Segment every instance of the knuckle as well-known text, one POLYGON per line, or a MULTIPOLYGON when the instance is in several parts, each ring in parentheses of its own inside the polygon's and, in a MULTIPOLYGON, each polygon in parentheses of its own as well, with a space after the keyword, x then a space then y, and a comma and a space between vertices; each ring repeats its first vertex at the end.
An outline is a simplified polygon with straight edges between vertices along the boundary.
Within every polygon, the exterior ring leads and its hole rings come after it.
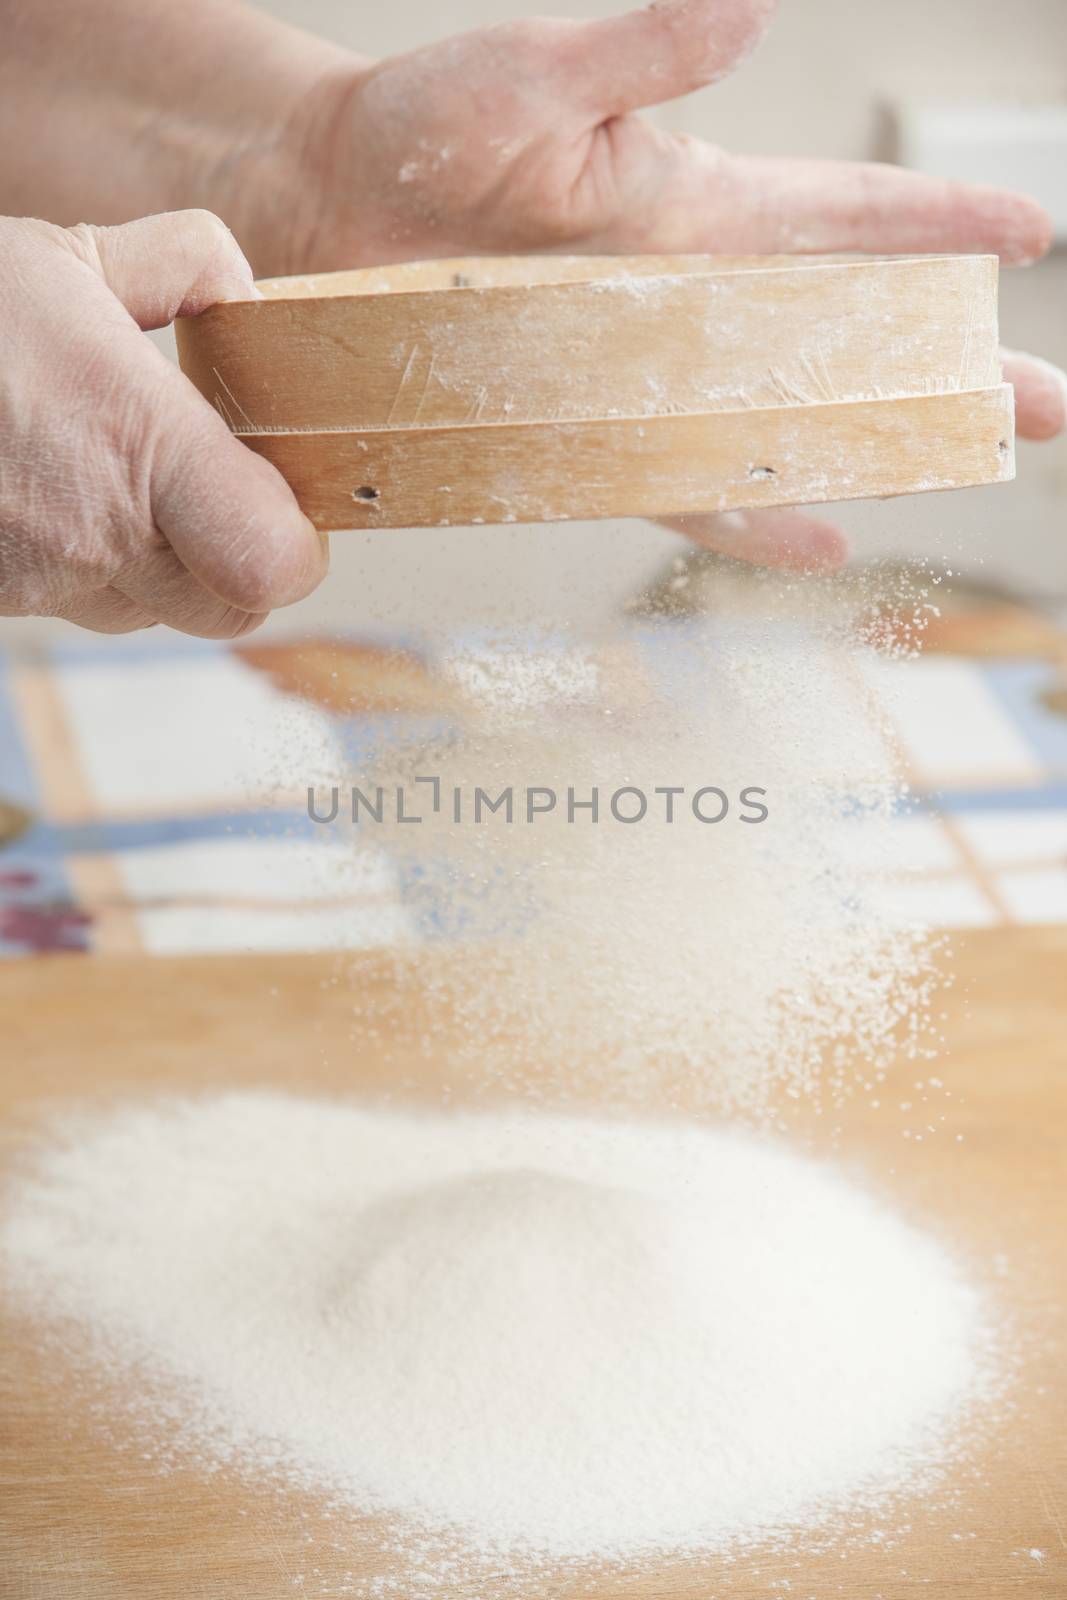
POLYGON ((189 208, 172 214, 175 220, 190 237, 201 240, 205 243, 233 244, 233 235, 225 222, 215 213, 205 208, 189 208))
POLYGON ((176 624, 183 631, 195 636, 217 640, 232 640, 243 636, 259 626, 265 619, 267 612, 248 612, 238 607, 222 604, 207 605, 193 612, 176 624))
POLYGON ((109 597, 86 609, 75 606, 69 608, 65 614, 69 620, 93 632, 111 635, 122 635, 144 630, 155 625, 154 619, 138 607, 120 597, 109 597))
POLYGON ((268 612, 258 612, 254 613, 240 612, 235 609, 230 620, 230 625, 227 637, 233 639, 244 637, 259 628, 267 620, 268 612))
POLYGON ((244 257, 233 234, 223 220, 214 213, 205 209, 191 209, 173 214, 179 233, 186 248, 197 255, 216 261, 243 263, 244 257))
POLYGON ((177 250, 185 258, 192 280, 186 293, 187 309, 202 309, 201 301, 209 302, 217 298, 246 297, 253 283, 251 269, 236 238, 222 219, 210 211, 197 209, 172 214, 177 226, 177 250))
POLYGON ((157 626, 157 621, 146 613, 136 613, 123 618, 116 626, 109 630, 117 633, 126 634, 142 631, 146 631, 157 626))
POLYGON ((62 230, 62 234, 74 257, 103 277, 103 265, 100 250, 100 229, 92 224, 78 223, 62 230))

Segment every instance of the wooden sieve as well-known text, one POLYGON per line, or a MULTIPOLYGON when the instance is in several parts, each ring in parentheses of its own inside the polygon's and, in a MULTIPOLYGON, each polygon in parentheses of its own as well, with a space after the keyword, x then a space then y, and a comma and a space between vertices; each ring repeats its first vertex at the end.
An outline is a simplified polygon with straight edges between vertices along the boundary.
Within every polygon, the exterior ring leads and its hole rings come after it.
POLYGON ((261 282, 261 300, 221 304, 176 324, 181 367, 242 440, 280 470, 319 529, 438 526, 690 513, 886 496, 1002 481, 1014 476, 1012 388, 1001 381, 997 344, 997 261, 991 256, 867 259, 547 256, 436 261, 261 282))

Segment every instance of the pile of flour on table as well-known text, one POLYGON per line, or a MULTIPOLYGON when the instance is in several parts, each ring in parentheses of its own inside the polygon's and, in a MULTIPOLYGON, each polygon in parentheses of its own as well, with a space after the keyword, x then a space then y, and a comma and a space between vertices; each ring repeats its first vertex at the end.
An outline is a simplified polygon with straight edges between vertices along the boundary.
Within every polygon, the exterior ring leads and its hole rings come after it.
POLYGON ((863 1508, 894 1489, 920 1485, 983 1383, 985 1326, 981 1304, 943 1248, 828 1166, 745 1132, 717 1126, 470 1111, 423 1115, 264 1092, 232 1092, 200 1099, 147 1102, 56 1125, 27 1158, 6 1200, 0 1255, 7 1295, 105 1366, 139 1373, 136 1406, 150 1419, 157 1402, 197 1456, 275 1472, 363 1509, 390 1511, 412 1530, 456 1534, 473 1550, 536 1562, 647 1559, 674 1551, 718 1550, 863 1508))

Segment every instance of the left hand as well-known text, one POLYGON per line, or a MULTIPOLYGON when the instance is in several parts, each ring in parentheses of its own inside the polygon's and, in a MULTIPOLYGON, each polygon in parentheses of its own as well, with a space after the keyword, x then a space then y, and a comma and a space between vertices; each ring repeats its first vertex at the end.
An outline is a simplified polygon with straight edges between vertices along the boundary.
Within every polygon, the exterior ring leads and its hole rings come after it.
MULTIPOLYGON (((270 227, 260 246, 235 220, 259 270, 306 271, 433 256, 540 251, 607 253, 991 252, 1012 264, 1042 256, 1050 242, 1050 221, 1036 201, 1004 191, 959 184, 879 164, 739 157, 685 135, 664 131, 633 113, 711 83, 739 64, 764 35, 774 0, 659 0, 648 8, 593 22, 540 18, 498 25, 336 75, 319 98, 308 143, 317 199, 309 215, 306 190, 296 214, 310 218, 291 255, 279 257, 272 242, 286 235, 269 204, 259 215, 270 227)), ((797 509, 684 519, 684 532, 722 552, 767 564, 832 570, 847 558, 846 540, 830 522, 797 509)), ((1049 438, 1067 426, 1067 387, 1047 364, 1013 354, 1005 363, 1005 378, 1016 386, 1018 430, 1023 437, 1049 438)))

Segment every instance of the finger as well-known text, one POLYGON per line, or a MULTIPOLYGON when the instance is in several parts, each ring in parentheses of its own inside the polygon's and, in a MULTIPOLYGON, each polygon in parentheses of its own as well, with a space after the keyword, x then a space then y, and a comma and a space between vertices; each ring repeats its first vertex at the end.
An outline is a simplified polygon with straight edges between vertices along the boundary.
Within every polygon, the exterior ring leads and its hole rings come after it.
POLYGON ((122 634, 148 628, 154 625, 156 618, 112 586, 108 586, 89 594, 82 599, 65 606, 57 615, 81 627, 104 634, 122 634))
POLYGON ((707 227, 689 246, 738 253, 789 253, 851 251, 873 253, 990 252, 1007 262, 1024 263, 1044 255, 1052 241, 1052 223, 1043 208, 1029 197, 998 189, 945 180, 883 164, 738 157, 725 158, 703 146, 689 147, 705 168, 705 187, 708 203, 707 227))
POLYGON ((186 569, 219 598, 239 611, 259 615, 303 598, 318 585, 328 568, 328 546, 299 508, 290 488, 274 467, 245 447, 182 375, 174 371, 173 382, 181 388, 171 422, 157 443, 151 483, 152 519, 186 569))
POLYGON ((219 218, 206 210, 189 210, 146 217, 120 226, 98 227, 83 224, 66 231, 73 249, 99 273, 142 330, 164 327, 181 315, 195 315, 215 302, 258 298, 251 269, 231 232, 219 218))
MULTIPOLYGON (((245 448, 181 373, 169 368, 157 397, 159 421, 154 439, 150 472, 152 519, 188 571, 221 601, 243 614, 259 616, 308 594, 326 572, 325 547, 279 472, 245 448)), ((229 230, 209 212, 193 211, 160 215, 119 227, 71 229, 81 251, 95 251, 95 265, 112 291, 142 327, 157 326, 180 314, 191 314, 221 298, 247 298, 252 289, 251 272, 229 230)), ((187 593, 177 602, 180 616, 189 599, 187 593)))
POLYGON ((1032 440, 1050 440, 1067 430, 1067 373, 1043 359, 1007 349, 1001 351, 1005 381, 1014 386, 1016 399, 1016 428, 1019 435, 1032 440))
POLYGON ((134 605, 151 614, 156 620, 186 634, 213 639, 234 639, 250 633, 265 620, 265 613, 252 613, 230 605, 204 586, 185 568, 169 545, 161 544, 147 552, 116 579, 114 586, 134 605))
POLYGON ((791 508, 775 508, 766 510, 737 511, 705 516, 666 517, 657 519, 662 526, 682 533, 692 541, 723 555, 757 565, 810 574, 827 574, 839 570, 849 558, 848 542, 843 532, 831 523, 802 510, 791 508))
POLYGON ((651 6, 581 25, 572 36, 568 87, 575 100, 601 119, 675 98, 715 81, 737 67, 758 44, 768 29, 777 0, 656 0, 651 6))

